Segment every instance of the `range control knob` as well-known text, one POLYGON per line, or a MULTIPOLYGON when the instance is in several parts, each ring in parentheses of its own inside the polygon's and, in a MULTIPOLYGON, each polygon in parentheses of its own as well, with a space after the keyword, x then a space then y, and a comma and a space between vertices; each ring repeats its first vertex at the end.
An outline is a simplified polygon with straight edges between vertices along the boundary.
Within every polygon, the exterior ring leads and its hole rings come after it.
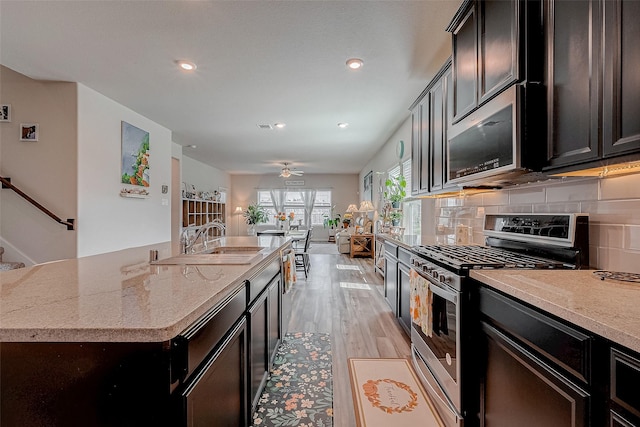
POLYGON ((438 279, 439 275, 438 271, 434 270, 432 272, 432 276, 437 279, 438 279))
POLYGON ((441 276, 440 274, 439 281, 442 283, 450 283, 452 279, 451 280, 451 276, 442 274, 441 276))

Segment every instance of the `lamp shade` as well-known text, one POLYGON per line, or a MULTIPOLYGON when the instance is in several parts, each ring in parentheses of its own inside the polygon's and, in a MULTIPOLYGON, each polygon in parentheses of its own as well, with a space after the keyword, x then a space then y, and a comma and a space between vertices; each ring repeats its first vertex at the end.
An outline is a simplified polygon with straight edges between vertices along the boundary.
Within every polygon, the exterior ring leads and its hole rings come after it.
POLYGON ((358 207, 354 204, 350 204, 347 209, 346 212, 351 213, 356 212, 358 211, 358 207))
POLYGON ((375 209, 372 204, 371 201, 365 200, 361 202, 360 206, 359 211, 363 212, 374 211, 375 209))
POLYGON ((243 208, 241 206, 237 206, 235 209, 234 213, 237 214, 243 213, 243 208))

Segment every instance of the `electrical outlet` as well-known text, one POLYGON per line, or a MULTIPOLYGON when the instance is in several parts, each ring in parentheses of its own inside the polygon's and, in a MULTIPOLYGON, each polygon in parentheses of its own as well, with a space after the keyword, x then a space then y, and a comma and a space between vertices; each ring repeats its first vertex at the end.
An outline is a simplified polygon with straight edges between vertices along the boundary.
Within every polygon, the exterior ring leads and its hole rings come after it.
POLYGON ((466 226, 462 224, 458 224, 456 227, 456 244, 459 245, 465 245, 469 244, 470 238, 470 233, 471 227, 466 226))

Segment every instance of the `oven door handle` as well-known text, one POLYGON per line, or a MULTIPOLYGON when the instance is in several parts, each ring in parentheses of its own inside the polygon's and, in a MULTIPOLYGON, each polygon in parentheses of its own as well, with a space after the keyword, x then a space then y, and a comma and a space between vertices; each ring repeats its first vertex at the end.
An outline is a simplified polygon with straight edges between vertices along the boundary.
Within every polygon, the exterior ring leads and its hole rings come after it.
POLYGON ((433 278, 419 274, 421 273, 414 269, 418 274, 418 275, 428 281, 430 285, 429 287, 432 292, 437 295, 454 304, 458 304, 458 292, 450 288, 446 284, 441 284, 433 278))
POLYGON ((458 301, 458 294, 456 291, 450 290, 444 287, 440 283, 430 280, 429 279, 430 285, 430 290, 435 294, 439 296, 452 303, 457 305, 458 301))

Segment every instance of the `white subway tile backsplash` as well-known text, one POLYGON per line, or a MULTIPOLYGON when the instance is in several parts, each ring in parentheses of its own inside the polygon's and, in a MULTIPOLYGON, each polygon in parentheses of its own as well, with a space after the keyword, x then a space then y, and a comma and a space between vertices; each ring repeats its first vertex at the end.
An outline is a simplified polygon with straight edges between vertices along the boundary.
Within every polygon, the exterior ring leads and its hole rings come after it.
POLYGON ((466 197, 438 199, 434 202, 435 210, 434 215, 425 217, 434 222, 430 227, 441 243, 453 243, 456 225, 461 224, 472 227, 471 238, 473 243, 484 244, 484 236, 482 232, 484 215, 492 213, 530 213, 583 212, 589 214, 590 250, 590 267, 617 271, 640 272, 640 173, 638 175, 604 179, 586 178, 559 181, 494 191, 466 197))
POLYGON ((537 205, 533 206, 533 213, 579 213, 581 208, 581 202, 568 202, 566 203, 550 203, 537 205))
POLYGON ((605 247, 622 248, 622 245, 624 233, 624 226, 620 224, 604 224, 592 221, 591 220, 589 227, 589 241, 590 245, 595 245, 601 247, 605 247))
POLYGON ((546 202, 546 188, 537 186, 521 189, 513 189, 509 190, 509 205, 520 204, 524 204, 528 203, 533 204, 538 203, 542 203, 546 202))
POLYGON ((587 202, 582 203, 582 212, 590 214, 590 222, 594 221, 602 223, 612 223, 623 224, 640 225, 640 199, 635 200, 613 201, 587 202))
POLYGON ((640 226, 629 225, 624 227, 624 244, 623 246, 625 249, 636 250, 640 251, 640 226))
POLYGON ((509 192, 505 190, 500 191, 494 191, 486 193, 483 193, 479 195, 482 199, 482 203, 485 207, 490 206, 501 205, 505 205, 509 203, 509 192))
POLYGON ((595 268, 621 272, 640 273, 640 264, 638 261, 640 258, 640 253, 612 248, 604 248, 600 247, 598 251, 598 264, 595 268))
POLYGON ((546 189, 546 202, 549 203, 560 202, 577 201, 598 200, 598 179, 595 178, 578 182, 565 183, 558 185, 551 186, 546 189))
POLYGON ((601 190, 601 200, 624 199, 640 199, 640 174, 634 174, 625 176, 606 178, 600 180, 601 190))

